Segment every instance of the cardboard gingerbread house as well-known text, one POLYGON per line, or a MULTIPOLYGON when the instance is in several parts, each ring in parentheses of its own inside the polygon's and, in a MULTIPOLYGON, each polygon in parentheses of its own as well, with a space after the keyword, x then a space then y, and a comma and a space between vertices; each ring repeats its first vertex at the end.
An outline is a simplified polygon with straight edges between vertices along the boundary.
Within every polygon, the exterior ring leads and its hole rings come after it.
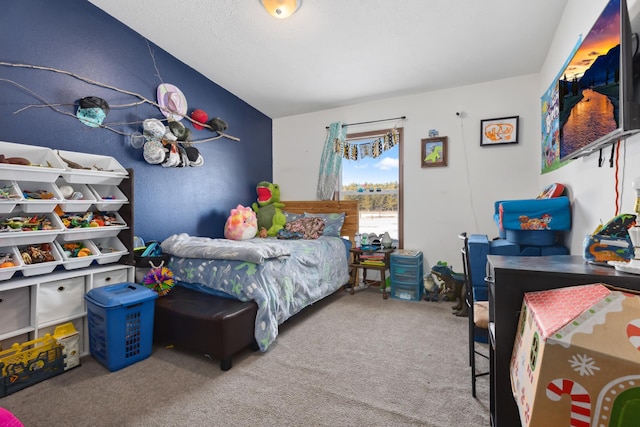
POLYGON ((518 406, 522 426, 627 427, 640 427, 640 296, 611 290, 599 283, 524 294, 523 302, 510 367, 512 390, 518 406))

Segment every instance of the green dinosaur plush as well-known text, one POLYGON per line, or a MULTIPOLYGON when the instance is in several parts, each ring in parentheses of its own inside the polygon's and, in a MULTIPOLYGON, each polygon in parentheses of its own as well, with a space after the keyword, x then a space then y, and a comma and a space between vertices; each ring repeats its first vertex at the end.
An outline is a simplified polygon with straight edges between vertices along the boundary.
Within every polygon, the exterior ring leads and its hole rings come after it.
POLYGON ((279 185, 266 181, 262 181, 257 185, 256 189, 258 197, 256 202, 252 203, 252 208, 256 213, 258 225, 258 234, 262 228, 266 229, 268 236, 276 236, 279 230, 283 228, 286 222, 286 218, 281 209, 285 206, 280 200, 280 192, 279 185))

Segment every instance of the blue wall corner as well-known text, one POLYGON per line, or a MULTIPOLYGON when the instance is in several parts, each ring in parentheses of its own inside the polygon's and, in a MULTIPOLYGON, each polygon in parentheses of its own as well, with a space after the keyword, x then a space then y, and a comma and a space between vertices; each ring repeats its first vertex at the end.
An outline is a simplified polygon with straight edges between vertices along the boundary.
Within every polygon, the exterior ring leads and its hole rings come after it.
MULTIPOLYGON (((142 150, 131 147, 127 137, 105 129, 86 127, 75 118, 75 103, 81 98, 94 95, 106 99, 111 108, 104 123, 126 134, 141 131, 141 121, 148 118, 164 118, 157 107, 148 104, 132 105, 139 98, 101 87, 61 73, 0 65, 0 141, 13 142, 112 156, 125 167, 134 169, 134 233, 146 240, 162 240, 173 233, 187 233, 200 236, 222 237, 224 224, 230 210, 240 204, 249 205, 256 199, 255 186, 259 181, 272 179, 272 120, 262 113, 208 79, 87 1, 67 0, 23 0, 4 7, 0 19, 0 61, 56 68, 116 88, 139 94, 155 103, 157 86, 162 83, 173 83, 185 94, 189 112, 196 108, 205 110, 210 118, 220 117, 228 123, 227 133, 241 139, 240 143, 224 138, 195 145, 205 159, 203 167, 167 168, 146 163, 142 156, 142 150), (44 103, 55 104, 53 108, 44 107, 44 103)), ((190 123, 182 122, 193 131, 194 140, 216 136, 211 131, 194 129, 190 123)))

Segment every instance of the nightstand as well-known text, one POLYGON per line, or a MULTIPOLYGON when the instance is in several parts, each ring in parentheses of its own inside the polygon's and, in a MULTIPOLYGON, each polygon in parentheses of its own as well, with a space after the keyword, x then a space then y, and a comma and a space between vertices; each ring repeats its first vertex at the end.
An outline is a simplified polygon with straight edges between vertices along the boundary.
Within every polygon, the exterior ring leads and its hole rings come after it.
POLYGON ((350 251, 352 255, 352 262, 348 265, 351 268, 352 280, 351 294, 353 295, 359 274, 359 270, 363 269, 363 282, 371 284, 378 284, 381 288, 383 292, 383 299, 388 299, 386 288, 385 272, 390 268, 390 255, 394 252, 395 248, 384 249, 384 248, 377 249, 357 248, 352 248, 350 251), (367 281, 366 276, 367 270, 376 270, 380 272, 380 280, 367 281))

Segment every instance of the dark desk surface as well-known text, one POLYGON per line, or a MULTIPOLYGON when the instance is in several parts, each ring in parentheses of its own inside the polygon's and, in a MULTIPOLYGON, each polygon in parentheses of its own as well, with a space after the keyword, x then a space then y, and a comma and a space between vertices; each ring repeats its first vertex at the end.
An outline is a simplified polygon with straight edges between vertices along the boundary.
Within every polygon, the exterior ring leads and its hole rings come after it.
POLYGON ((597 275, 605 277, 638 278, 639 276, 627 273, 620 272, 609 266, 591 264, 586 262, 581 256, 569 255, 563 255, 536 257, 528 257, 506 256, 489 255, 488 258, 494 268, 528 272, 536 272, 544 274, 589 275, 597 275))
POLYGON ((511 427, 520 425, 518 411, 511 390, 509 367, 522 302, 524 293, 562 287, 601 282, 618 287, 640 290, 640 276, 617 271, 613 267, 596 265, 585 262, 581 256, 566 255, 541 257, 525 257, 488 255, 488 262, 493 283, 489 280, 490 319, 494 323, 493 333, 495 341, 495 348, 492 364, 492 415, 494 427, 511 427))

